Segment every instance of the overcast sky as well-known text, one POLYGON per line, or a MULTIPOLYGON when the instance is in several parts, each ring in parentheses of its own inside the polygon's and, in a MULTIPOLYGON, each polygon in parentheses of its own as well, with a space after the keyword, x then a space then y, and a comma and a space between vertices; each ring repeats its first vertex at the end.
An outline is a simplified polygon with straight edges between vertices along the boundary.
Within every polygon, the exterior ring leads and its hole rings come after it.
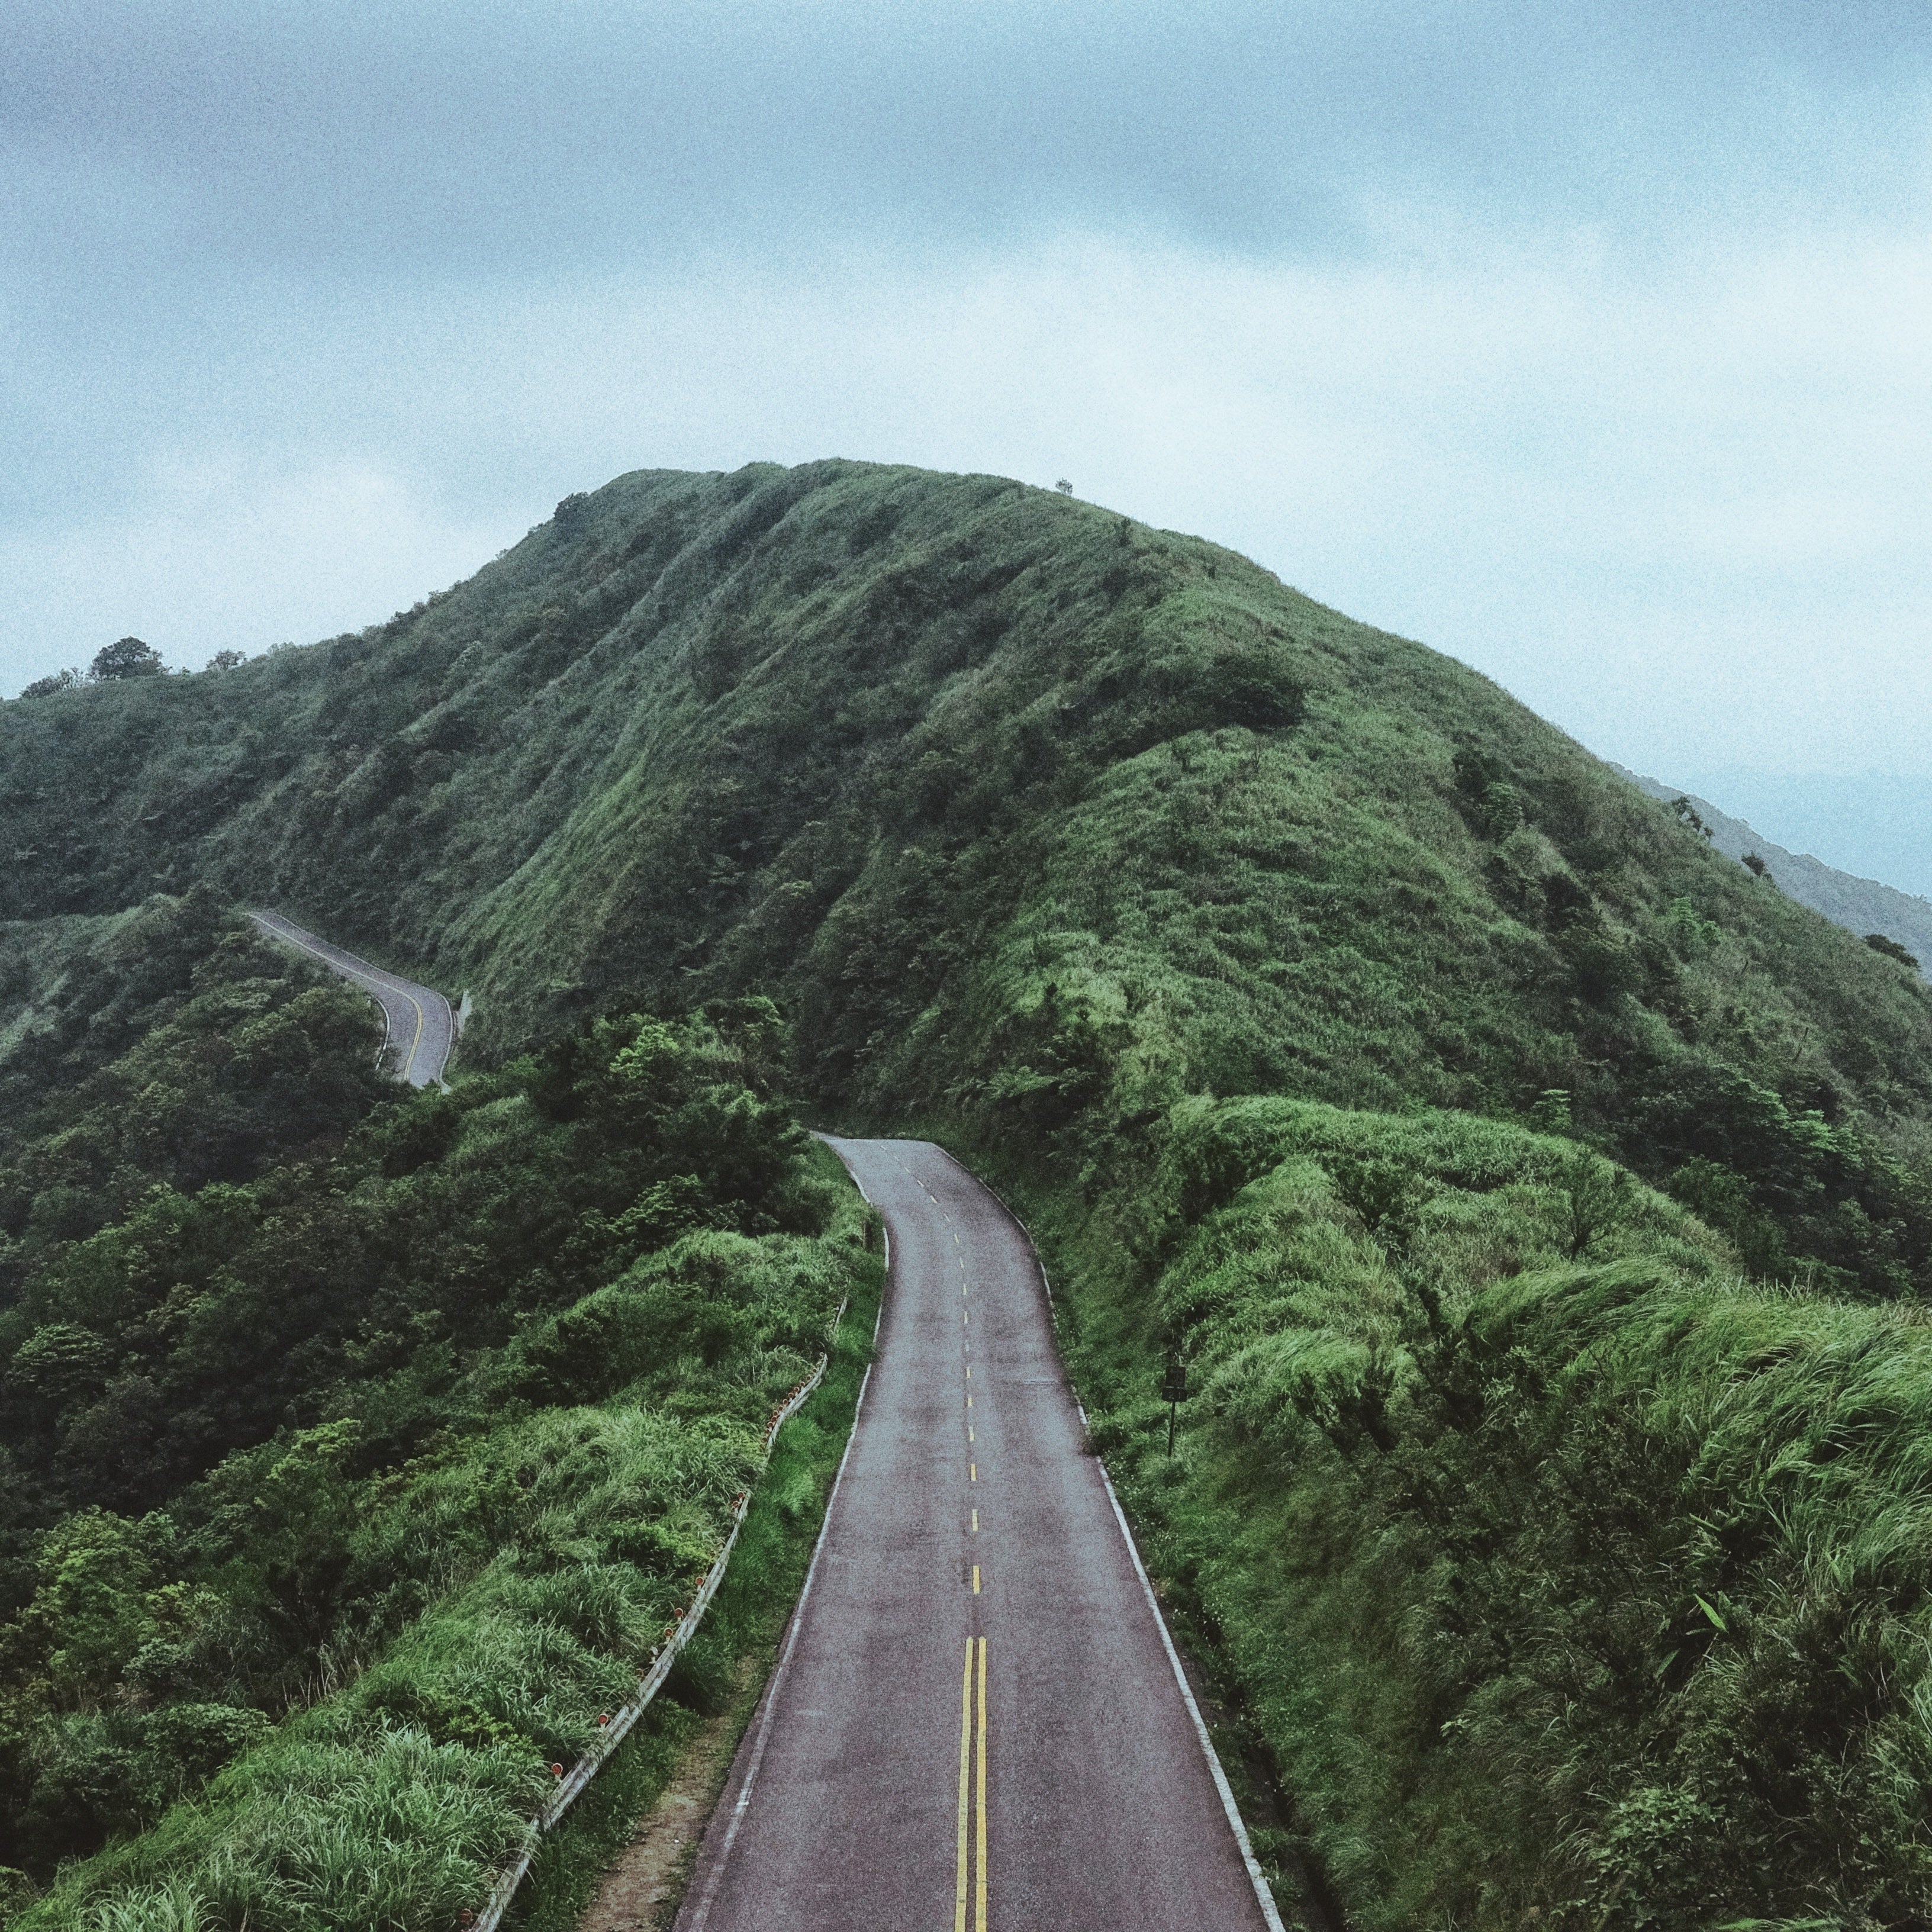
POLYGON ((639 466, 712 469, 836 454, 1010 473, 1234 544, 1320 598, 1474 664, 1604 754, 1698 788, 1736 769, 1932 776, 1932 7, 1912 4, 1303 4, 645 0, 43 0, 9 20, 0 89, 0 694, 134 632, 176 664, 358 627, 471 572, 573 491, 639 466))

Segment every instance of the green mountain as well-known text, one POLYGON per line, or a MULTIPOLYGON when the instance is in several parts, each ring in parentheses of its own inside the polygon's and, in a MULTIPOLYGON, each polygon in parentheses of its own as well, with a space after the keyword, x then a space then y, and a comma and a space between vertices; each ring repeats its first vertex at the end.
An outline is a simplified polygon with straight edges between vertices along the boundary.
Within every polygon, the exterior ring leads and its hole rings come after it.
MULTIPOLYGON (((1355 1106, 1429 1103, 1516 1114, 1560 1091, 1574 1122, 1660 1177, 1694 1155, 1748 1165, 1804 1252, 1881 1283, 1924 1259, 1868 1255, 1765 1167, 1804 1144, 1808 1114, 1887 1146, 1924 1114, 1932 1082, 1928 1006, 1906 976, 1725 862, 1574 745, 1462 666, 1319 608, 1235 555, 1006 482, 832 463, 705 477, 642 472, 578 500, 470 582, 366 632, 216 674, 144 680, 9 705, 0 737, 15 864, 0 882, 0 914, 13 921, 122 910, 149 892, 205 879, 478 990, 477 1051, 498 1058, 621 997, 670 1007, 754 987, 782 994, 800 1021, 807 1091, 820 1106, 885 1119, 938 1108, 978 1122, 1016 1115, 1046 1133, 1083 1109, 1150 1119, 1184 1093, 1286 1090, 1355 1106)), ((1859 1198, 1870 1219, 1896 1219, 1878 1180, 1859 1198)))
MULTIPOLYGON (((77 972, 123 925, 199 888, 266 905, 478 999, 464 1050, 480 1084, 422 1144, 453 1161, 496 1106, 577 1131, 568 1094, 616 1053, 598 1016, 638 1012, 711 1030, 678 1051, 739 1066, 732 1003, 769 996, 790 1018, 787 1069, 730 1076, 761 1106, 782 1086, 815 1121, 938 1132, 1020 1191, 1070 1298, 1064 1341, 1108 1458, 1242 1734, 1270 1869, 1367 1924, 1687 1926, 1728 1919, 1905 1924, 1932 1910, 1924 1650, 1922 1304, 1932 1267, 1932 993, 1916 976, 1712 850, 1694 830, 1466 667, 1323 608, 1230 551, 1006 481, 836 462, 706 476, 643 472, 578 498, 472 580, 364 632, 201 676, 134 678, 0 707, 0 797, 14 861, 0 878, 0 1077, 71 1026, 77 972), (1169 1355, 1191 1378, 1174 1463, 1155 1392, 1169 1355)), ((356 1360, 418 1390, 361 1425, 413 1452, 436 1350, 510 1347, 509 1304, 542 1317, 692 1236, 642 1154, 568 1207, 589 1232, 539 1291, 482 1270, 459 1312, 436 1304, 327 1340, 294 1423, 354 1408, 356 1360)), ((818 1238, 770 1164, 703 1197, 749 1238, 818 1238)), ((31 1256, 38 1168, 18 1183, 10 1278, 48 1325, 68 1262, 31 1256)), ((111 1163, 67 1184, 75 1239, 107 1240, 135 1209, 111 1163)), ((266 1398, 246 1424, 175 1450, 183 1479, 276 1428, 266 1398)), ((349 1136, 340 1197, 400 1162, 349 1136)))

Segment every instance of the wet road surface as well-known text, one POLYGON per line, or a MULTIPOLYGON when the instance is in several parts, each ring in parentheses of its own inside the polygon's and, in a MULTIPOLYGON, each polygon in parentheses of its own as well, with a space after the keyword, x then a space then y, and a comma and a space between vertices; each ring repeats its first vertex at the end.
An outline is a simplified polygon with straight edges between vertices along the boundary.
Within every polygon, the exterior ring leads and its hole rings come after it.
POLYGON ((1060 1366, 1039 1269, 1024 1233, 993 1196, 938 1148, 922 1142, 832 1141, 888 1224, 892 1263, 880 1347, 800 1606, 711 1822, 677 1924, 679 1932, 1103 1932, 1278 1931, 1102 1474, 1082 1446, 1082 1422, 1060 1366))

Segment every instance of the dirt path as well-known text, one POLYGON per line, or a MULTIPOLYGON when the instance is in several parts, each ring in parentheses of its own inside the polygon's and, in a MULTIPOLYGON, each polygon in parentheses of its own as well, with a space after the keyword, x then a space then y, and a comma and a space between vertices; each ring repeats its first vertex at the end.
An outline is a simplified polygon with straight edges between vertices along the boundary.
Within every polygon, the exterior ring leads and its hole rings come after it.
POLYGON ((684 1890, 700 1840, 764 1674, 752 1670, 748 1659, 730 1707, 694 1735, 682 1754, 677 1772, 611 1863, 579 1923, 579 1932, 656 1932, 669 1926, 684 1890))

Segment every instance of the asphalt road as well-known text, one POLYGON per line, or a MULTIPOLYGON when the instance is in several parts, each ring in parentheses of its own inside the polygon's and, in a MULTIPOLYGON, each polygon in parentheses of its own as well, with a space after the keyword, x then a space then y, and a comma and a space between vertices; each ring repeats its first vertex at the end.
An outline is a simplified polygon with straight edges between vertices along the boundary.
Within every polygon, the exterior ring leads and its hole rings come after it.
POLYGON ((268 934, 309 954, 368 992, 383 1011, 387 1027, 386 1047, 397 1053, 398 1077, 419 1088, 440 1083, 455 1040, 454 1018, 447 999, 436 990, 392 974, 298 927, 278 914, 256 911, 249 915, 268 934))
POLYGON ((1082 1424, 1058 1360, 1039 1269, 1024 1233, 993 1196, 936 1147, 914 1142, 832 1142, 887 1222, 892 1262, 880 1348, 798 1612, 709 1827, 676 1927, 685 1932, 1256 1932, 1280 1924, 1258 1895, 1258 1880, 1099 1464, 1082 1450, 1082 1424))

